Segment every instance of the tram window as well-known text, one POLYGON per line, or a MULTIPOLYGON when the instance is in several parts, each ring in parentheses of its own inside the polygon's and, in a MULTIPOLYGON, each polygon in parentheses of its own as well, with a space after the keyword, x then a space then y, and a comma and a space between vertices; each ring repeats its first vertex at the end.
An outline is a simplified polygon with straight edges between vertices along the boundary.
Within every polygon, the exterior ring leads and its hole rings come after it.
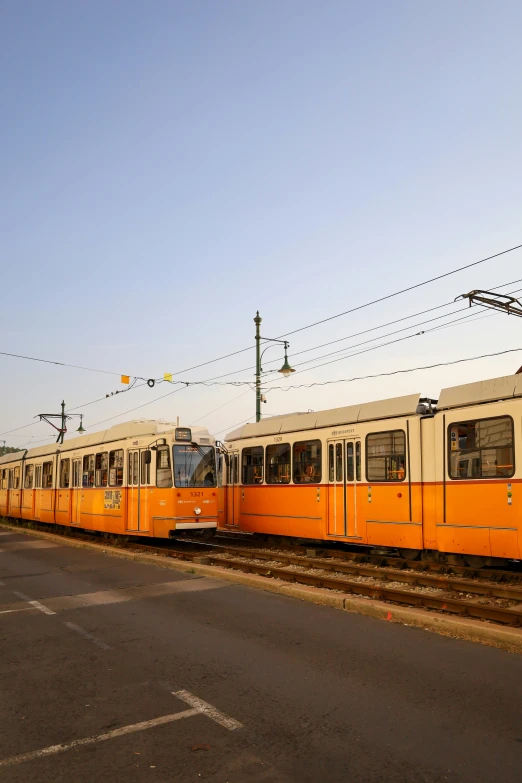
POLYGON ((20 487, 20 467, 18 466, 13 469, 12 474, 12 488, 15 489, 19 489, 20 487))
POLYGON ((354 481, 354 474, 355 476, 354 467, 354 446, 353 442, 347 442, 346 465, 346 477, 347 481, 354 481))
POLYGON ((217 486, 222 488, 223 484, 223 480, 224 462, 223 454, 219 453, 216 456, 217 482, 217 486))
POLYGON ((505 416, 450 424, 448 428, 448 452, 449 474, 451 479, 496 478, 508 478, 514 475, 513 421, 511 417, 505 416))
POLYGON ((293 477, 295 483, 317 483, 321 481, 322 466, 321 465, 321 440, 312 440, 293 443, 293 477))
POLYGON ((137 485, 139 482, 139 455, 137 450, 132 452, 128 452, 128 486, 137 485))
POLYGON ((62 459, 60 463, 60 488, 68 488, 70 481, 70 459, 62 459))
POLYGON ((170 449, 167 447, 158 447, 156 454, 156 485, 160 488, 169 488, 173 486, 172 477, 170 453, 170 449))
POLYGON ((214 448, 210 446, 186 445, 174 445, 173 450, 175 487, 212 487, 216 486, 216 461, 214 448))
POLYGON ((263 483, 264 458, 264 450, 262 446, 256 446, 242 449, 242 483, 246 485, 253 484, 259 484, 263 483))
POLYGON ((104 452, 96 454, 95 465, 95 483, 97 487, 107 486, 108 482, 108 452, 104 452))
POLYGON ((111 451, 109 454, 109 486, 123 486, 124 455, 123 449, 111 451))
POLYGON ((95 458, 94 454, 84 456, 83 461, 83 468, 82 483, 83 487, 89 488, 94 486, 95 463, 95 458))
POLYGON ((239 461, 238 454, 236 453, 231 455, 227 467, 228 467, 227 482, 230 485, 234 485, 239 483, 239 476, 238 472, 239 468, 239 461))
POLYGON ((334 445, 329 443, 328 449, 328 453, 329 475, 329 482, 332 483, 334 482, 334 445))
POLYGON ((35 488, 41 488, 42 482, 42 465, 38 465, 36 466, 35 475, 35 488))
POLYGON ((52 462, 43 462, 42 479, 42 488, 52 488, 52 476, 53 472, 52 467, 52 462))
POLYGON ((81 464, 81 460, 74 460, 73 463, 73 484, 72 482, 73 487, 80 487, 81 483, 81 470, 80 468, 81 464))
POLYGON ((1 488, 5 490, 8 488, 8 470, 3 468, 1 472, 0 470, 1 480, 1 488))
POLYGON ((406 456, 405 433, 400 429, 386 432, 374 433, 366 436, 366 472, 368 481, 386 482, 403 481, 405 477, 406 456))
POLYGON ((130 486, 134 484, 134 473, 133 466, 134 456, 135 452, 128 452, 128 485, 130 486))
POLYGON ((141 485, 150 485, 150 474, 151 454, 151 450, 146 450, 141 452, 141 485))
POLYGON ((273 444, 266 447, 266 484, 289 484, 291 476, 291 449, 290 444, 273 444))
POLYGON ((356 445, 356 480, 361 482, 361 442, 357 440, 356 445))
POLYGON ((27 464, 25 468, 24 489, 33 489, 34 469, 34 464, 27 464))
POLYGON ((343 448, 342 443, 337 443, 335 447, 335 462, 336 468, 335 472, 336 478, 336 482, 343 482, 343 448))

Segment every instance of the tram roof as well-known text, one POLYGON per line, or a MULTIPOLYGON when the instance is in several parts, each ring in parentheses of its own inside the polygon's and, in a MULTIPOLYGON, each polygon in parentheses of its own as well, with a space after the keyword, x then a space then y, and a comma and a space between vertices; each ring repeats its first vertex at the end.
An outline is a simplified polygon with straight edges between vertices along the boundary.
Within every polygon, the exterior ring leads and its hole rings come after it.
MULTIPOLYGON (((67 451, 133 438, 145 436, 159 436, 174 431, 178 424, 174 422, 169 422, 154 420, 137 420, 118 424, 107 429, 65 440, 63 445, 51 444, 27 450, 25 460, 48 455, 54 455, 58 451, 67 451)), ((10 453, 0 458, 0 465, 19 460, 23 457, 25 450, 10 453)), ((208 430, 203 427, 191 427, 193 437, 199 438, 208 434, 208 430)), ((213 442, 209 435, 209 442, 213 442)))
MULTIPOLYGON (((271 417, 257 423, 247 424, 227 434, 225 441, 229 442, 243 438, 248 438, 335 426, 423 413, 422 399, 419 394, 411 395, 316 412, 297 412, 271 417)), ((436 411, 522 397, 522 373, 470 383, 443 389, 437 402, 436 411)))
POLYGON ((272 417, 253 424, 247 424, 233 431, 226 436, 225 441, 305 430, 342 425, 372 420, 383 419, 416 414, 421 398, 418 393, 389 399, 320 411, 316 412, 294 413, 272 417))
POLYGON ((479 404, 507 399, 522 396, 522 374, 515 374, 466 384, 448 388, 442 390, 437 405, 437 410, 449 409, 474 404, 479 404))

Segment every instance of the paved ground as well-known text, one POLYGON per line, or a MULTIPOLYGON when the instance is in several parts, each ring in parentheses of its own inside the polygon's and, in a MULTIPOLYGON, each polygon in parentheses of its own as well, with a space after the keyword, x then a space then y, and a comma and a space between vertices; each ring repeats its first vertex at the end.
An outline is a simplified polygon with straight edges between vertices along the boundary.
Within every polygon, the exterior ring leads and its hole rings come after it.
POLYGON ((256 783, 272 781, 321 782, 426 781, 520 781, 522 765, 522 656, 214 580, 183 574, 4 531, 0 537, 0 775, 5 783, 125 781, 256 783))

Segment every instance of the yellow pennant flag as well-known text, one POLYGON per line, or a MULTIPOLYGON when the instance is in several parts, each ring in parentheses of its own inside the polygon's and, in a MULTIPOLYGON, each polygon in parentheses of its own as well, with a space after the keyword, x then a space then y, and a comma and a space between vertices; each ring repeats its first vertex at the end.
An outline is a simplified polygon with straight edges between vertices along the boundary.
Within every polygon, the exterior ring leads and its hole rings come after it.
POLYGON ((172 383, 172 374, 170 373, 164 373, 164 381, 166 381, 172 383))
POLYGON ((130 376, 126 375, 121 375, 121 383, 124 384, 130 384, 130 376))

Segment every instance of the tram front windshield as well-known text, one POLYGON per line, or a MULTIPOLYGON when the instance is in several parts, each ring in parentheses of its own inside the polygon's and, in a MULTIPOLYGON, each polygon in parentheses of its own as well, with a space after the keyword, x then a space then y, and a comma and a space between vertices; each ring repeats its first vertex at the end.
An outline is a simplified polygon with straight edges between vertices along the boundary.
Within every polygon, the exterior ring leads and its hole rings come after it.
POLYGON ((215 452, 213 447, 207 446, 188 445, 177 445, 173 446, 173 454, 175 485, 177 487, 216 487, 216 475, 215 452))

